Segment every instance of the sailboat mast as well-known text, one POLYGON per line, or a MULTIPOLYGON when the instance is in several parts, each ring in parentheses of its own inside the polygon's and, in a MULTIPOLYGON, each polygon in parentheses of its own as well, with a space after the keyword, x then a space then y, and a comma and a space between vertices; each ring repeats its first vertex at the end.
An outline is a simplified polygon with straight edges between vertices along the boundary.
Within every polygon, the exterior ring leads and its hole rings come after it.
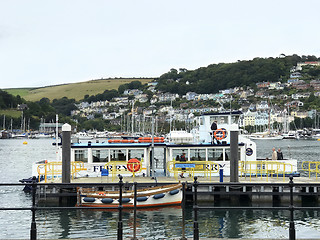
POLYGON ((270 124, 271 120, 271 111, 270 107, 271 109, 270 104, 270 98, 268 101, 268 131, 270 135, 270 131, 271 127, 270 129, 271 122, 270 124))

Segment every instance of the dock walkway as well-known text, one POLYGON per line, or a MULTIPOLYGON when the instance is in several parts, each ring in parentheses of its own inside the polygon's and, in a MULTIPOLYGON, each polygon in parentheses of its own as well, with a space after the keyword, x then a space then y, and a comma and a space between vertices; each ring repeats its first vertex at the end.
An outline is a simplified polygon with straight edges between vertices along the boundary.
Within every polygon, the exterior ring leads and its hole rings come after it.
MULTIPOLYGON (((152 183, 154 182, 169 183, 186 182, 191 183, 195 180, 192 177, 178 178, 178 180, 172 177, 158 177, 154 178, 148 177, 129 177, 123 176, 123 182, 127 182, 131 183, 135 182, 140 183, 152 183)), ((285 183, 289 182, 289 177, 282 178, 284 177, 275 178, 277 177, 250 177, 239 177, 239 183, 285 183)), ((70 183, 118 183, 119 179, 115 178, 113 181, 111 177, 89 177, 87 178, 80 178, 72 179, 70 183)), ((316 183, 320 183, 320 178, 298 177, 294 177, 294 183, 309 183, 307 184, 316 183)), ((203 183, 219 183, 220 179, 219 177, 211 177, 211 179, 204 177, 198 177, 198 182, 203 183)), ((224 177, 223 182, 226 183, 230 183, 230 177, 224 177)), ((61 179, 59 179, 54 182, 57 183, 61 182, 61 179)))

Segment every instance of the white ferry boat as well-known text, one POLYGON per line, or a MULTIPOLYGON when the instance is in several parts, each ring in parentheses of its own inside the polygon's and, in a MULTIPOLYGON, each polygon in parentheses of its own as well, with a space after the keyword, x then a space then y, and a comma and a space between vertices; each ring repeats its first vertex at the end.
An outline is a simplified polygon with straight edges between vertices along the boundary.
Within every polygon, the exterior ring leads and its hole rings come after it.
MULTIPOLYGON (((71 144, 71 172, 73 178, 90 177, 99 177, 104 176, 115 180, 118 175, 129 176, 153 177, 156 161, 153 160, 152 153, 156 149, 163 152, 163 158, 160 172, 164 176, 175 178, 183 177, 184 173, 188 176, 201 176, 210 178, 222 174, 225 176, 230 176, 230 131, 231 125, 236 131, 238 128, 238 122, 241 112, 227 112, 225 113, 206 114, 199 117, 198 122, 198 126, 189 133, 185 132, 173 132, 168 136, 166 140, 162 137, 153 138, 151 137, 140 138, 136 140, 132 139, 113 139, 103 142, 95 142, 75 143, 71 144), (217 129, 211 131, 211 126, 214 121, 217 125, 217 129), (180 156, 185 155, 185 160, 181 161, 180 156)), ((280 160, 276 161, 256 160, 256 143, 249 139, 239 135, 239 140, 238 144, 239 152, 239 175, 249 175, 282 174, 282 175, 295 173, 297 170, 297 160, 280 160)), ((41 181, 53 181, 61 176, 62 167, 61 162, 44 160, 34 163, 32 171, 32 175, 37 177, 41 181)))

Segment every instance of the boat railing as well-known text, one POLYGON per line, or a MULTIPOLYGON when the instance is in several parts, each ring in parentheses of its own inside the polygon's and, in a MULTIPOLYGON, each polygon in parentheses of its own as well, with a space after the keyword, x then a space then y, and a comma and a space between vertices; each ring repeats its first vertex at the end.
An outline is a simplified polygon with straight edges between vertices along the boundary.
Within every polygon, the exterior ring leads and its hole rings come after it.
POLYGON ((143 170, 141 161, 134 162, 118 161, 110 161, 104 165, 104 168, 108 170, 112 177, 112 181, 116 179, 115 178, 120 174, 121 175, 133 174, 132 175, 134 181, 135 176, 143 170), (123 166, 125 167, 120 167, 123 166))
POLYGON ((169 161, 167 164, 167 170, 171 173, 172 173, 176 180, 178 180, 179 174, 180 174, 184 173, 189 174, 190 177, 194 177, 196 175, 194 174, 201 175, 211 180, 212 175, 215 174, 219 173, 220 166, 219 163, 211 161, 189 161, 185 162, 179 161, 172 160, 174 161, 169 161))
POLYGON ((268 180, 269 177, 276 177, 278 180, 280 176, 284 179, 282 180, 285 181, 285 176, 289 173, 293 173, 294 168, 292 164, 278 161, 262 160, 258 160, 260 161, 239 161, 239 175, 240 177, 244 177, 247 178, 248 176, 251 182, 251 178, 256 177, 265 178, 268 180))
MULTIPOLYGON (((62 174, 62 162, 60 161, 57 161, 53 162, 48 162, 41 164, 37 165, 38 181, 43 181, 46 183, 50 180, 52 181, 57 178, 61 178, 62 174)), ((76 178, 78 173, 81 171, 87 170, 84 165, 84 162, 78 161, 72 161, 71 164, 71 175, 72 179, 76 178)))
POLYGON ((303 160, 302 165, 301 171, 305 171, 308 172, 309 178, 313 175, 315 175, 317 180, 318 174, 320 174, 320 162, 314 161, 304 161, 303 160))

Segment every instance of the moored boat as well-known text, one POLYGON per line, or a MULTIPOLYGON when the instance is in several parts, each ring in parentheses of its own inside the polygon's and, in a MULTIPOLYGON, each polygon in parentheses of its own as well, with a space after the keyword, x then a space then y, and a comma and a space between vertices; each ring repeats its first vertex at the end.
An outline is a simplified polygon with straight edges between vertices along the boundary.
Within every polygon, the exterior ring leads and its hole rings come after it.
MULTIPOLYGON (((144 208, 163 207, 167 206, 180 205, 183 199, 182 184, 180 183, 178 184, 174 184, 162 186, 151 187, 139 190, 137 190, 136 201, 136 208, 144 208)), ((118 207, 120 202, 119 191, 92 191, 92 189, 84 188, 79 188, 77 194, 78 192, 78 199, 77 206, 94 207, 118 207)), ((135 199, 133 190, 127 190, 122 192, 122 204, 123 208, 133 208, 135 199)))
MULTIPOLYGON (((71 172, 72 178, 102 177, 103 171, 107 171, 108 176, 113 182, 119 174, 125 177, 154 177, 155 170, 163 176, 177 179, 185 174, 191 177, 197 176, 211 178, 211 177, 220 176, 222 169, 224 176, 230 176, 230 160, 231 156, 230 133, 232 127, 233 131, 239 131, 238 124, 240 112, 205 114, 199 117, 197 129, 188 134, 185 132, 170 135, 169 142, 162 137, 142 137, 138 140, 118 139, 110 139, 107 141, 83 142, 71 143, 71 172), (152 153, 154 149, 164 154, 162 158, 160 153, 157 157, 161 158, 162 164, 158 164, 158 169, 156 160, 152 153), (185 162, 182 162, 178 159, 185 153, 185 162), (211 126, 213 122, 217 124, 217 129, 212 130, 211 126)), ((238 144, 239 152, 238 159, 240 166, 245 166, 244 170, 248 173, 248 169, 258 169, 255 165, 261 164, 257 158, 256 143, 252 140, 239 135, 238 144)), ((61 177, 62 168, 61 161, 49 161, 40 161, 33 164, 32 176, 36 176, 41 181, 49 182, 61 177)), ((284 161, 280 167, 280 162, 267 164, 273 169, 278 168, 282 173, 289 174, 297 171, 297 160, 292 159, 284 161)), ((60 159, 62 155, 60 147, 57 151, 60 159)))
POLYGON ((258 133, 254 133, 250 135, 249 134, 249 138, 253 140, 279 140, 283 139, 283 136, 282 135, 274 134, 270 134, 270 132, 256 132, 258 133))

